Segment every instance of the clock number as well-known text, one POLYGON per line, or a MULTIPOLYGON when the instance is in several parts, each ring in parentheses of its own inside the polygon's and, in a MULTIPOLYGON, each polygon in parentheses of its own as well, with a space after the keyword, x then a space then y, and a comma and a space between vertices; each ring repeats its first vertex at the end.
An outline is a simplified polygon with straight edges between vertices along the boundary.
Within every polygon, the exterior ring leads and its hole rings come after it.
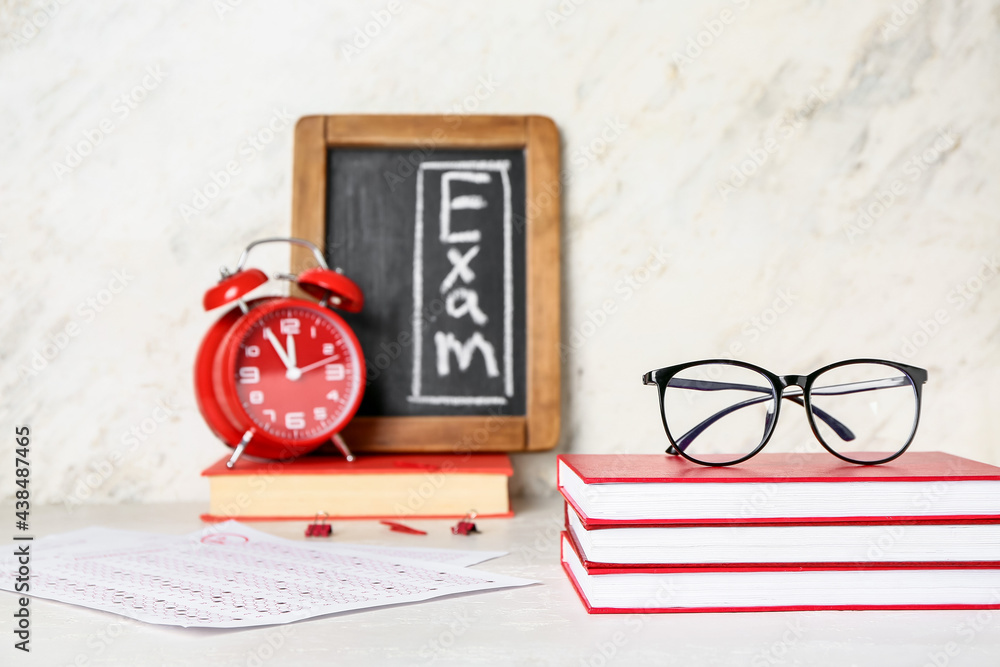
POLYGON ((258 405, 264 403, 264 393, 259 390, 254 390, 249 393, 249 401, 251 404, 258 405))
POLYGON ((305 428, 306 424, 304 412, 290 412, 285 414, 285 427, 291 430, 299 430, 305 428))
POLYGON ((317 331, 315 326, 311 326, 310 330, 311 338, 315 340, 317 333, 317 331))
POLYGON ((251 358, 255 358, 260 356, 260 347, 256 345, 248 345, 245 349, 245 355, 251 358))
POLYGON ((260 372, 258 367, 250 366, 244 366, 239 369, 240 384, 255 384, 260 382, 260 372))
POLYGON ((334 354, 334 343, 324 343, 322 347, 322 353, 325 357, 330 356, 334 354))
POLYGON ((272 409, 265 409, 261 411, 264 415, 269 417, 271 422, 274 423, 276 420, 276 411, 272 409))
POLYGON ((327 412, 325 407, 315 407, 313 410, 313 416, 314 420, 322 422, 328 418, 327 412))
POLYGON ((338 390, 334 389, 326 394, 326 399, 334 401, 340 401, 340 395, 338 390))
POLYGON ((300 320, 296 318, 284 318, 280 320, 280 333, 288 335, 298 335, 300 332, 300 320))
POLYGON ((345 377, 345 368, 343 364, 329 364, 325 366, 325 379, 328 381, 342 381, 345 377))

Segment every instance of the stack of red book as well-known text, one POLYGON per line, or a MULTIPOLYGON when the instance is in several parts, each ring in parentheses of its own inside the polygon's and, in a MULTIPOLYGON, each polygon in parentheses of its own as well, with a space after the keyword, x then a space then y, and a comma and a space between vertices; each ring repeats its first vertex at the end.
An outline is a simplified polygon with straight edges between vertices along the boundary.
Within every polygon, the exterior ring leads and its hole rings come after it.
POLYGON ((965 609, 1000 608, 1000 468, 939 452, 910 452, 888 464, 867 467, 844 463, 828 454, 760 454, 743 464, 727 467, 702 467, 677 457, 658 455, 561 455, 558 461, 558 484, 566 503, 566 529, 562 537, 562 566, 590 613, 766 611, 837 609, 965 609))

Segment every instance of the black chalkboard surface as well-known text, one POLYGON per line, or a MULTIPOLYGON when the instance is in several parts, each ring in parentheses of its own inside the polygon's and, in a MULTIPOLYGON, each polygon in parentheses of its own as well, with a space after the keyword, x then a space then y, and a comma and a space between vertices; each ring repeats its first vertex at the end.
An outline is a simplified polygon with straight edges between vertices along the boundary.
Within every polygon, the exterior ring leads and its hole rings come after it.
POLYGON ((330 265, 341 268, 365 293, 364 310, 344 316, 360 340, 365 355, 368 382, 358 415, 525 415, 525 162, 523 150, 439 150, 330 148, 328 156, 325 254, 330 265))
MULTIPOLYGON (((329 115, 303 117, 296 123, 292 200, 292 235, 322 247, 328 262, 359 283, 366 297, 362 312, 346 317, 360 340, 369 372, 362 408, 341 433, 353 451, 369 453, 504 452, 552 449, 559 441, 561 396, 560 341, 560 146, 558 129, 550 118, 531 115, 329 115)), ((316 264, 306 249, 294 246, 291 258, 292 274, 316 264)))

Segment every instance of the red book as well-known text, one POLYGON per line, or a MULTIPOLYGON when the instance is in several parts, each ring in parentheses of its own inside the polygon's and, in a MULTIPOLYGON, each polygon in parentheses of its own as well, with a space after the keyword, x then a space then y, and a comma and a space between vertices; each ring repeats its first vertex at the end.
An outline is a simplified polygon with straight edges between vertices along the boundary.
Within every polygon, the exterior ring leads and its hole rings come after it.
POLYGON ((859 522, 844 524, 815 523, 662 525, 658 526, 600 525, 588 530, 579 515, 567 505, 566 530, 586 568, 618 570, 647 567, 651 564, 664 567, 701 567, 705 566, 740 567, 771 566, 775 567, 848 566, 859 564, 895 568, 930 566, 944 562, 972 567, 1000 567, 1000 516, 976 521, 948 522, 933 520, 887 524, 883 522, 859 522))
POLYGON ((910 452, 887 464, 868 466, 849 464, 825 453, 762 453, 740 465, 707 468, 670 455, 559 455, 558 460, 558 488, 588 530, 604 526, 722 525, 899 523, 904 522, 994 522, 1000 515, 1000 468, 940 452, 910 452))
POLYGON ((582 559, 569 536, 564 532, 562 540, 562 566, 589 613, 747 612, 756 611, 942 609, 1000 609, 1000 568, 942 564, 931 567, 898 568, 872 564, 815 565, 807 567, 765 566, 732 568, 719 566, 617 568, 588 566, 582 559))
POLYGON ((304 456, 288 462, 241 459, 232 470, 226 467, 227 455, 201 473, 210 480, 210 512, 201 518, 210 521, 238 518, 242 520, 312 519, 324 512, 330 518, 461 518, 473 510, 481 517, 511 516, 508 492, 508 478, 514 473, 507 454, 415 454, 411 455, 360 455, 352 463, 339 456, 304 456))

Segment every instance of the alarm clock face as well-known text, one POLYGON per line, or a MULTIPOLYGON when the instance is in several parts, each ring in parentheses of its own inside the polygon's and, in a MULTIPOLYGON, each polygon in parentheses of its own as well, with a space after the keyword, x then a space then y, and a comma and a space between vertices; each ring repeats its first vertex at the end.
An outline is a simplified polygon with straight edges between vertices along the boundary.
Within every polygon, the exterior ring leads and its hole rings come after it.
POLYGON ((256 435, 246 453, 273 456, 274 452, 261 451, 270 441, 286 448, 285 455, 296 455, 305 450, 295 448, 321 442, 340 430, 356 412, 363 393, 365 370, 360 345, 353 333, 339 316, 320 306, 300 299, 277 299, 252 309, 228 335, 221 348, 215 379, 223 398, 222 404, 229 417, 246 429, 254 428, 256 435))

